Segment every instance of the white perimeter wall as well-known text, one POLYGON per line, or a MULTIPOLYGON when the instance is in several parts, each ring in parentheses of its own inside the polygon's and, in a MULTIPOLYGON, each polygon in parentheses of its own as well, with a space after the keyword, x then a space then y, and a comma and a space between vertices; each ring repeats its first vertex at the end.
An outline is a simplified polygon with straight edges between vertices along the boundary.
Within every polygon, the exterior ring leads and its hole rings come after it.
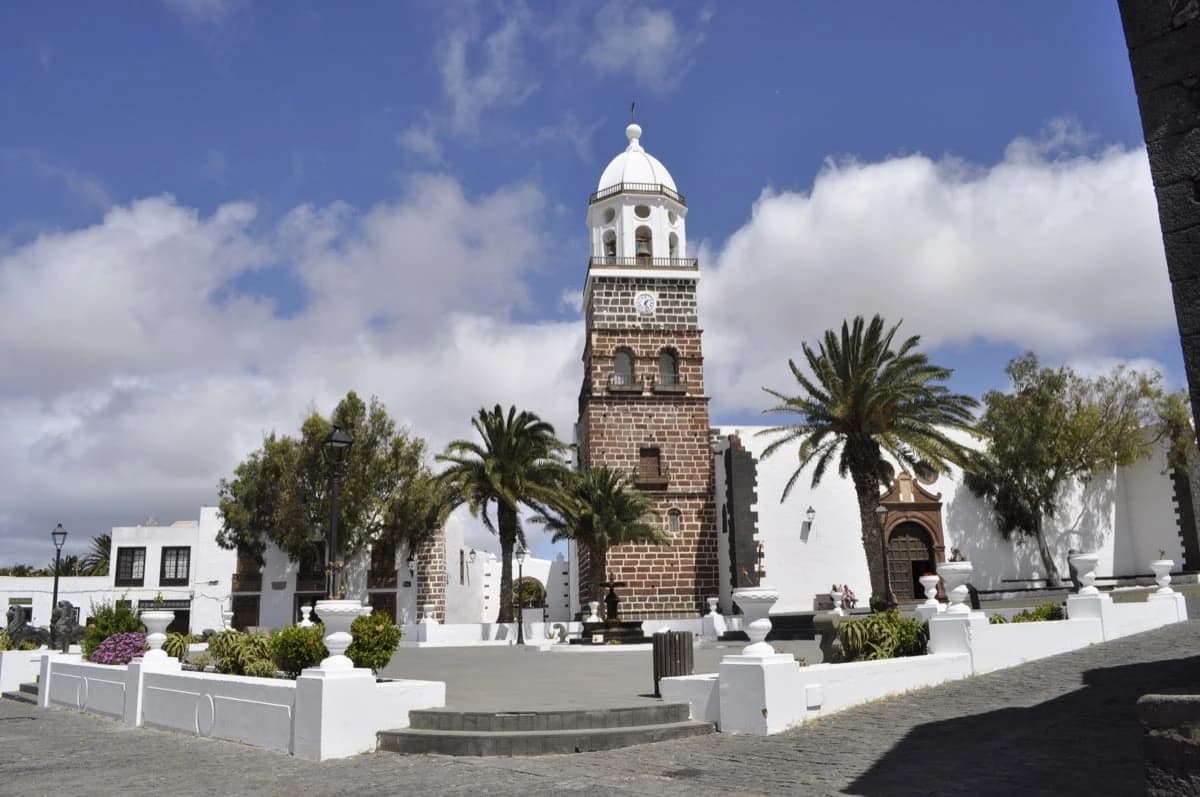
MULTIPOLYGON (((811 488, 811 470, 802 475, 785 503, 779 503, 783 488, 798 463, 797 445, 786 446, 764 461, 761 455, 770 439, 756 434, 765 427, 720 427, 722 438, 734 433, 757 460, 758 539, 763 545, 764 584, 781 591, 772 613, 813 611, 815 594, 827 593, 832 583, 849 584, 863 603, 869 598, 870 590, 857 505, 852 482, 829 471, 818 488, 811 488), (817 514, 806 534, 804 512, 811 505, 817 514)), ((1158 450, 1153 458, 1096 478, 1087 485, 1070 490, 1059 513, 1047 522, 1047 535, 1064 579, 1067 575, 1066 552, 1072 548, 1100 553, 1097 575, 1148 573, 1148 564, 1162 548, 1181 568, 1182 552, 1177 531, 1171 481, 1165 474, 1165 454, 1158 450)), ((1039 555, 1032 541, 1007 541, 998 533, 988 508, 963 485, 958 471, 924 487, 934 494, 941 493, 946 550, 956 547, 975 564, 974 585, 983 590, 1004 588, 1003 579, 1028 579, 1045 577, 1039 555)), ((723 587, 722 608, 729 611, 728 598, 723 587)), ((722 534, 722 550, 729 543, 722 534)), ((718 502, 724 489, 718 484, 718 502)))

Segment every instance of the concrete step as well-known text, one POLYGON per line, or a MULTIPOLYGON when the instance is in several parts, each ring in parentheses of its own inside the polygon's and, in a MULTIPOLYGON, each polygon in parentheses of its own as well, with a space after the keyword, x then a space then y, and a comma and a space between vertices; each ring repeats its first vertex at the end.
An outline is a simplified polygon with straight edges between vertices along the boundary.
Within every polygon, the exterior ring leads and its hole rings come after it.
POLYGON ((464 731, 471 732, 514 732, 584 730, 678 723, 689 719, 689 706, 682 703, 656 703, 637 706, 603 709, 485 712, 464 712, 442 709, 435 709, 411 711, 409 715, 410 728, 420 730, 464 731))
POLYGON ((467 731, 404 729, 378 732, 377 737, 379 750, 410 754, 437 754, 459 756, 531 756, 598 751, 713 733, 713 724, 688 720, 663 724, 569 729, 552 731, 467 731))
POLYGON ((23 683, 19 685, 19 691, 27 695, 32 695, 35 699, 39 693, 39 687, 37 683, 23 683))
POLYGON ((38 701, 36 695, 31 695, 22 691, 11 691, 9 692, 4 692, 1 696, 5 699, 26 703, 33 705, 37 705, 38 701))

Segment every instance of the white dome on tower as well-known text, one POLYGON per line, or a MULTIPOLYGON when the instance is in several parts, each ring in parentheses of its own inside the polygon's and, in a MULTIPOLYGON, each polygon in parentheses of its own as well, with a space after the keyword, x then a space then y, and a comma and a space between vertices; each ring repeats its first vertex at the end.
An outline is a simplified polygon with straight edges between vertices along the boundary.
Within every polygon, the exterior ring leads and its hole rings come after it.
POLYGON ((627 148, 610 162, 602 174, 597 189, 599 191, 624 183, 634 183, 663 185, 673 191, 677 190, 674 180, 663 164, 643 149, 640 143, 642 128, 633 122, 626 129, 626 135, 629 140, 627 148))

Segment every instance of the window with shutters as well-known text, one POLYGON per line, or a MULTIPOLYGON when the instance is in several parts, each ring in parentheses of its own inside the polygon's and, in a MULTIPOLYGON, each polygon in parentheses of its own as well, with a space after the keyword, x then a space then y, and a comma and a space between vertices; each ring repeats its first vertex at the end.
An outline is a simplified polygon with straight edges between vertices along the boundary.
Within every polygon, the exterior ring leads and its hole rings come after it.
POLYGON ((115 586, 143 586, 144 582, 146 547, 140 547, 134 548, 125 547, 118 548, 116 561, 115 586))
POLYGON ((666 486, 667 478, 667 473, 662 461, 661 449, 657 447, 641 447, 639 453, 638 468, 635 481, 637 486, 644 489, 660 489, 666 486))
POLYGON ((160 586, 183 586, 188 584, 190 567, 190 547, 163 547, 160 573, 160 586))

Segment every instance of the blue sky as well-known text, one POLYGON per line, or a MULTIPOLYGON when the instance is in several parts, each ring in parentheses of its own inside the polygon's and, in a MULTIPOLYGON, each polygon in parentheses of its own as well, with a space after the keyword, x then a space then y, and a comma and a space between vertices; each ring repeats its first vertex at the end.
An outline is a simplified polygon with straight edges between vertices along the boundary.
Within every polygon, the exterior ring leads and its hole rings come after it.
POLYGON ((573 302, 586 267, 585 202, 606 162, 621 150, 633 99, 646 148, 666 163, 689 204, 690 249, 702 257, 702 316, 715 423, 759 422, 763 384, 786 388, 786 357, 848 314, 881 312, 927 338, 936 360, 956 368, 955 387, 974 394, 1003 385, 1002 364, 1025 347, 1090 370, 1122 360, 1162 368, 1172 388, 1183 378, 1128 61, 1115 4, 1090 2, 932 3, 259 3, 248 0, 172 0, 156 4, 23 4, 0 11, 0 302, 5 379, 0 394, 11 444, 2 458, 1 561, 39 559, 44 531, 61 521, 84 537, 120 524, 191 517, 267 428, 293 429, 308 407, 326 409, 348 389, 375 394, 436 447, 465 432, 472 409, 499 401, 529 405, 568 434, 579 380, 580 320, 573 302))

